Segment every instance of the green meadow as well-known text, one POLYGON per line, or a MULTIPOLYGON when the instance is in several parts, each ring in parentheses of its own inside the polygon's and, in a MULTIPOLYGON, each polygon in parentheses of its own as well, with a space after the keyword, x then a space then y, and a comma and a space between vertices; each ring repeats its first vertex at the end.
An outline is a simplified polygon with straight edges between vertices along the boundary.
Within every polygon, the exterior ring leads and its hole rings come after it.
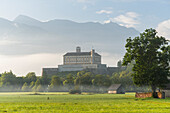
POLYGON ((154 113, 160 112, 169 113, 170 111, 170 98, 162 99, 155 99, 151 98, 143 99, 136 99, 134 93, 120 94, 92 94, 84 93, 80 95, 71 95, 67 93, 38 93, 38 94, 27 92, 23 93, 19 92, 21 93, 0 93, 0 112, 15 113, 101 113, 130 112, 144 112, 151 113, 156 112, 154 113))

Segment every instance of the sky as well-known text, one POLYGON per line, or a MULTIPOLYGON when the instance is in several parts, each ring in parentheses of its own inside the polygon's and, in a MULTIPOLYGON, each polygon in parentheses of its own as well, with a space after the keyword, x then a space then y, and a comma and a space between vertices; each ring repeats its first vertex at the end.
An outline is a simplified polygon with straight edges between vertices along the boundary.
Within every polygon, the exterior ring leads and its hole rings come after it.
MULTIPOLYGON (((153 28, 157 29, 158 33, 170 39, 170 0, 0 0, 0 18, 4 18, 9 20, 13 20, 19 15, 26 15, 42 21, 47 21, 55 19, 63 19, 70 20, 78 22, 94 22, 107 23, 111 21, 123 26, 128 27, 133 27, 139 31, 139 32, 143 32, 146 28, 153 28)), ((59 54, 35 54, 33 55, 12 57, 10 56, 4 56, 0 54, 0 73, 4 72, 5 70, 9 71, 11 69, 15 73, 21 75, 25 75, 27 72, 34 71, 39 75, 41 74, 41 68, 46 65, 47 66, 55 66, 60 63, 62 63, 62 58, 56 61, 55 62, 55 58, 63 55, 59 54), (50 61, 45 60, 48 56, 52 57, 50 61), (32 66, 32 63, 36 63, 36 65, 32 66), (25 64, 23 67, 23 61, 25 64)), ((104 63, 109 63, 109 57, 108 59, 104 59, 104 63)), ((116 60, 114 64, 109 65, 116 65, 116 60)), ((115 56, 115 59, 118 59, 117 56, 115 56)))
POLYGON ((89 21, 98 22, 104 23, 105 22, 113 21, 125 26, 130 27, 135 27, 137 30, 142 31, 148 27, 152 27, 156 28, 158 24, 169 19, 170 1, 168 0, 0 0, 0 17, 5 18, 11 20, 15 19, 18 15, 26 15, 35 18, 39 20, 46 21, 54 19, 63 19, 72 20, 78 22, 85 22, 89 21))

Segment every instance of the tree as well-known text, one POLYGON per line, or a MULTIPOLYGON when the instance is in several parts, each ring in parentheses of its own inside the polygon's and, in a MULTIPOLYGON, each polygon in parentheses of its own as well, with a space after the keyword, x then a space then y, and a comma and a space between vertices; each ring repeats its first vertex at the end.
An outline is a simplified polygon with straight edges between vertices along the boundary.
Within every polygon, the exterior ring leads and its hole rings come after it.
POLYGON ((38 86, 36 90, 37 92, 41 92, 45 90, 44 89, 42 85, 41 84, 39 85, 38 86))
POLYGON ((56 76, 53 76, 51 82, 50 86, 49 87, 49 91, 55 91, 59 89, 61 88, 59 87, 63 84, 61 84, 61 80, 60 77, 56 76))
POLYGON ((92 85, 93 74, 90 72, 86 72, 85 74, 80 77, 80 85, 83 85, 88 86, 92 85))
POLYGON ((78 72, 75 80, 74 81, 74 85, 77 85, 78 88, 78 85, 81 85, 81 79, 84 74, 88 73, 90 73, 85 71, 81 71, 79 72, 78 72))
POLYGON ((131 63, 127 65, 126 70, 122 70, 124 71, 114 73, 111 78, 113 83, 116 84, 121 84, 125 87, 129 87, 130 85, 134 85, 132 80, 132 76, 130 75, 134 72, 132 72, 133 62, 131 62, 131 63))
POLYGON ((49 84, 50 80, 47 73, 45 72, 44 72, 41 78, 42 85, 46 85, 47 86, 49 84))
POLYGON ((99 75, 95 75, 94 79, 92 79, 92 83, 94 87, 94 90, 99 91, 97 92, 103 91, 105 91, 103 90, 107 88, 105 87, 109 87, 111 84, 111 80, 109 75, 103 75, 97 74, 99 75))
POLYGON ((74 79, 72 75, 70 74, 68 74, 65 81, 64 80, 65 85, 73 85, 74 83, 74 79))
POLYGON ((120 84, 121 82, 120 78, 118 77, 120 77, 119 73, 114 73, 111 78, 113 83, 116 84, 120 84))
POLYGON ((107 75, 108 76, 102 75, 95 75, 94 79, 92 81, 93 85, 100 87, 107 87, 111 85, 111 80, 109 76, 107 75))
POLYGON ((74 84, 74 79, 72 75, 70 74, 68 74, 65 81, 63 81, 63 85, 68 86, 69 89, 71 89, 74 84))
POLYGON ((61 84, 61 82, 60 77, 56 76, 53 76, 51 81, 51 85, 58 86, 62 85, 61 84))
POLYGON ((29 86, 29 90, 31 91, 34 86, 35 82, 34 84, 34 81, 32 81, 29 86))
POLYGON ((40 84, 41 86, 40 80, 38 78, 37 81, 35 83, 34 87, 31 89, 34 91, 38 91, 37 88, 40 84))
POLYGON ((16 83, 16 77, 11 70, 10 72, 6 72, 2 73, 1 78, 1 86, 12 86, 16 85, 17 81, 16 83))
POLYGON ((25 82, 23 86, 22 87, 22 91, 29 91, 29 88, 26 82, 25 82))
POLYGON ((26 76, 25 78, 27 83, 31 83, 33 80, 35 82, 37 79, 35 72, 29 72, 26 76))
POLYGON ((80 77, 86 73, 85 71, 81 71, 77 73, 77 77, 80 77))
POLYGON ((35 83, 35 86, 39 86, 41 84, 39 79, 37 79, 35 83))
POLYGON ((135 63, 132 69, 133 70, 133 74, 132 75, 134 83, 139 86, 147 85, 151 86, 153 94, 154 97, 154 95, 157 87, 161 88, 162 87, 167 83, 169 82, 167 77, 170 76, 169 64, 170 60, 170 56, 169 51, 170 53, 170 47, 168 44, 168 40, 161 36, 160 37, 155 34, 157 34, 156 30, 152 29, 146 29, 145 32, 141 33, 140 36, 136 37, 133 39, 131 39, 131 37, 127 39, 126 50, 127 51, 124 57, 123 61, 123 65, 126 65, 132 61, 135 61, 135 63))
POLYGON ((25 77, 16 77, 16 85, 19 89, 22 88, 23 84, 25 83, 24 78, 25 77))

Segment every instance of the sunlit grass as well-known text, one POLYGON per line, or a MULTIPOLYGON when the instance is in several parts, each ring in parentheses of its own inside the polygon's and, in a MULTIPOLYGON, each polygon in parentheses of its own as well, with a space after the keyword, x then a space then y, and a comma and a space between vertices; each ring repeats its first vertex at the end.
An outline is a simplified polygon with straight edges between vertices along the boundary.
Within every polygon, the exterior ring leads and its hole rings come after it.
POLYGON ((59 113, 65 113, 69 112, 74 113, 100 113, 121 112, 157 112, 165 112, 169 113, 170 109, 170 98, 162 99, 155 99, 151 98, 145 99, 138 99, 134 98, 134 93, 122 94, 90 94, 84 93, 80 95, 71 95, 66 92, 57 93, 53 92, 47 93, 38 93, 38 95, 34 95, 34 93, 27 92, 23 92, 23 93, 18 92, 16 93, 0 93, 0 112, 9 112, 13 113, 14 112, 23 113, 27 112, 27 113, 31 112, 48 113, 52 112, 59 113))
POLYGON ((32 95, 36 93, 38 94, 45 95, 57 95, 70 94, 67 92, 0 92, 0 95, 31 95, 32 93, 32 95))

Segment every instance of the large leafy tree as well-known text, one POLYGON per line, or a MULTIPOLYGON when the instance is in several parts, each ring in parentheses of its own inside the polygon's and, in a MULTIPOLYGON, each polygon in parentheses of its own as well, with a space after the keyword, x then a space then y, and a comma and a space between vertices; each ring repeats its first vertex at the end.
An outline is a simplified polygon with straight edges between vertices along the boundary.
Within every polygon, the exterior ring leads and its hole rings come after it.
POLYGON ((133 39, 131 39, 131 37, 127 39, 126 50, 127 51, 124 57, 123 64, 124 65, 126 65, 133 61, 135 61, 135 63, 132 70, 133 70, 133 74, 132 75, 134 83, 139 86, 147 85, 151 86, 154 95, 157 87, 162 88, 160 87, 164 87, 164 84, 168 83, 168 76, 170 76, 170 69, 169 65, 170 59, 170 47, 168 44, 168 40, 161 36, 157 36, 157 33, 155 29, 146 29, 145 32, 141 33, 140 36, 138 36, 133 39))

